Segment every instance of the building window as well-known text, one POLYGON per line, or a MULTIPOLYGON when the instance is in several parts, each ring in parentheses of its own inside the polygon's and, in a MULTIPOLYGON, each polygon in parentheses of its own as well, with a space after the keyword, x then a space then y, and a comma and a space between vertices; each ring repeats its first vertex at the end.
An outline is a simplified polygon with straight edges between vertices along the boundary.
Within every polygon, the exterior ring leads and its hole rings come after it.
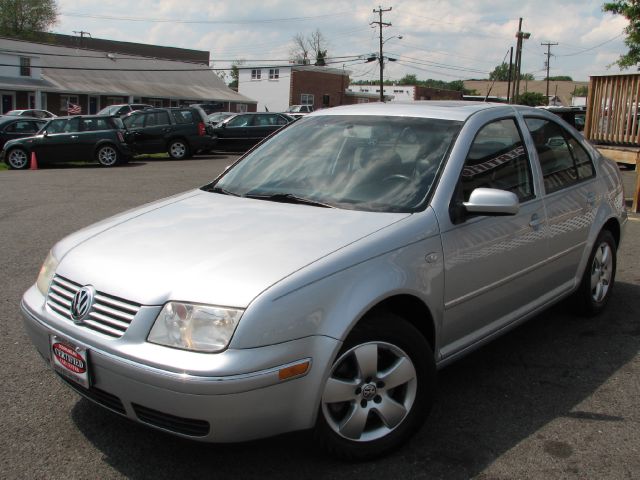
POLYGON ((301 102, 299 102, 303 105, 313 105, 314 103, 314 95, 312 94, 301 94, 301 102))
POLYGON ((279 69, 270 69, 269 72, 269 79, 271 80, 275 79, 279 79, 279 69))
POLYGON ((179 104, 178 100, 171 100, 170 102, 170 106, 173 107, 178 107, 179 105, 179 104))
POLYGON ((242 113, 247 112, 248 107, 247 106, 246 104, 236 104, 236 112, 238 112, 242 113))
POLYGON ((163 100, 161 99, 157 99, 151 98, 147 100, 149 101, 147 102, 145 102, 155 107, 163 107, 163 100))
POLYGON ((107 97, 107 106, 125 103, 124 97, 115 97, 109 96, 111 97, 107 97))
POLYGON ((60 95, 60 111, 67 112, 70 104, 77 105, 79 105, 79 97, 76 95, 60 95))
POLYGON ((252 69, 251 72, 251 78, 252 80, 256 80, 261 79, 261 70, 259 69, 252 69))
POLYGON ((358 104, 363 103, 367 103, 370 101, 366 98, 358 98, 357 101, 358 104))
POLYGON ((330 105, 330 95, 328 94, 324 94, 322 97, 322 102, 323 108, 328 108, 330 105))
POLYGON ((20 76, 26 76, 30 77, 31 75, 31 59, 28 57, 20 57, 20 76))

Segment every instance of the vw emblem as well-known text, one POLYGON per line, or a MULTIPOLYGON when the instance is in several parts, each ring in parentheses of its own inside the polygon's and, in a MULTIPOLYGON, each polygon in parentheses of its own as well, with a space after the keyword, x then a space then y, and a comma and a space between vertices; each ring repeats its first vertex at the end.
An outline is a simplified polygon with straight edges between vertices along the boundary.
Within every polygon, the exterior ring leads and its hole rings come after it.
POLYGON ((365 400, 371 400, 377 393, 377 388, 375 384, 371 383, 367 384, 362 387, 362 395, 365 400))
POLYGON ((90 313, 96 291, 92 286, 85 286, 76 292, 73 298, 70 309, 72 318, 75 323, 80 324, 90 313))

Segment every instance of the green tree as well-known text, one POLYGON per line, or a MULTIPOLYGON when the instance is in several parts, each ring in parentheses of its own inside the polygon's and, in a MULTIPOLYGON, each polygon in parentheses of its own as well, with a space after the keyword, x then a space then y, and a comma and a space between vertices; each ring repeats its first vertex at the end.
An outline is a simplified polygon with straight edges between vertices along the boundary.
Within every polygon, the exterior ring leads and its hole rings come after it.
POLYGON ((239 68, 237 68, 245 63, 245 61, 243 60, 238 60, 232 63, 230 75, 232 79, 228 86, 233 89, 237 91, 238 90, 239 80, 239 68))
POLYGON ((573 81, 572 77, 570 76, 562 75, 564 76, 553 76, 549 77, 549 80, 552 81, 573 81))
POLYGON ((586 86, 580 86, 575 88, 574 92, 571 94, 575 97, 586 97, 588 94, 588 87, 586 86))
POLYGON ((519 105, 526 105, 535 107, 536 106, 541 106, 549 104, 547 98, 544 94, 535 92, 526 92, 519 95, 518 100, 519 105))
POLYGON ((4 36, 28 39, 34 39, 42 36, 44 32, 48 31, 57 21, 58 12, 55 0, 0 0, 0 36, 4 36))
POLYGON ((625 43, 628 48, 627 53, 620 55, 619 59, 615 62, 621 69, 626 69, 640 63, 640 1, 636 0, 620 0, 604 3, 602 8, 604 12, 609 12, 618 15, 622 15, 629 20, 629 24, 625 29, 626 36, 625 43))
MULTIPOLYGON (((502 81, 508 81, 509 77, 509 66, 505 61, 500 65, 496 66, 489 76, 489 80, 502 81)), ((512 74, 511 79, 515 78, 514 70, 516 70, 512 67, 512 74)))

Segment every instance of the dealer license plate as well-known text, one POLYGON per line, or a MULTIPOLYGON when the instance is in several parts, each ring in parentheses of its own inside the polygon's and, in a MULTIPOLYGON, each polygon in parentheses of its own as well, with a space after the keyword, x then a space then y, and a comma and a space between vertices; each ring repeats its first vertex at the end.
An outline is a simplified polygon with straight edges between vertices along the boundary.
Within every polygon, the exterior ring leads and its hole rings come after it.
POLYGON ((87 350, 77 346, 65 339, 52 335, 50 338, 50 346, 51 364, 55 371, 56 371, 68 379, 79 384, 88 389, 90 385, 89 378, 89 367, 87 354, 87 350))

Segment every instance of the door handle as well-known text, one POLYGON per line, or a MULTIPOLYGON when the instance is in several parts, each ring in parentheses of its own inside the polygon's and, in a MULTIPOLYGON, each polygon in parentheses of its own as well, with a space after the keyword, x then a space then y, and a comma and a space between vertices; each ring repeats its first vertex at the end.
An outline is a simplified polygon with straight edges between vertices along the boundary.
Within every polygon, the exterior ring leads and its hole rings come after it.
POLYGON ((544 219, 539 216, 538 214, 534 213, 531 217, 529 224, 530 227, 535 230, 539 230, 540 226, 544 223, 544 219))

